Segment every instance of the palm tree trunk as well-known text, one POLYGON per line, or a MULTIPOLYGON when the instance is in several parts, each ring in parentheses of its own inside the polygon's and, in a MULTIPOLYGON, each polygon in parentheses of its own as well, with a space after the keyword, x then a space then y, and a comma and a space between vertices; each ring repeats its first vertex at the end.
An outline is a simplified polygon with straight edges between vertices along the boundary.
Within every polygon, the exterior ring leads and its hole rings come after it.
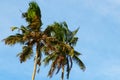
POLYGON ((64 80, 64 66, 62 66, 62 71, 61 80, 64 80))
POLYGON ((37 67, 37 63, 39 51, 38 44, 37 45, 36 50, 36 54, 34 63, 34 67, 32 76, 32 80, 35 80, 36 71, 37 67))

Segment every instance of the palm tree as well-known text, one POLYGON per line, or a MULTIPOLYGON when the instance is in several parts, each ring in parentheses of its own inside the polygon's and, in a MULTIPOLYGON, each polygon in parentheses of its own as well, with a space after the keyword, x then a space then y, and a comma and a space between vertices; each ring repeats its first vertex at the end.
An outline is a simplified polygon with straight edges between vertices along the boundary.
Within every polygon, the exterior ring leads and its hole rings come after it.
POLYGON ((11 28, 12 30, 13 31, 17 29, 18 31, 18 33, 14 35, 11 35, 4 39, 6 45, 14 45, 18 43, 22 44, 23 45, 22 52, 21 52, 16 56, 19 56, 20 60, 21 63, 26 61, 28 59, 32 57, 33 55, 33 47, 36 46, 36 53, 34 57, 34 67, 32 76, 32 80, 36 79, 35 78, 37 66, 40 66, 41 64, 41 55, 43 50, 46 50, 47 53, 47 50, 42 48, 46 48, 45 47, 49 49, 46 45, 47 42, 48 44, 48 39, 50 39, 50 37, 47 37, 47 35, 43 33, 45 32, 40 30, 40 29, 42 25, 41 16, 41 12, 39 7, 36 2, 31 2, 29 3, 29 7, 27 11, 28 12, 26 12, 22 14, 23 18, 27 19, 26 20, 27 23, 28 21, 28 26, 21 26, 20 28, 18 27, 13 27, 11 28))
POLYGON ((51 36, 56 38, 57 39, 55 44, 55 42, 54 41, 54 46, 55 50, 50 52, 51 54, 49 55, 43 60, 46 66, 51 60, 52 62, 51 67, 48 73, 48 76, 52 77, 55 70, 56 68, 57 70, 56 74, 58 73, 61 68, 62 70, 61 80, 65 79, 64 78, 64 71, 66 66, 67 78, 68 80, 69 76, 73 63, 74 60, 83 71, 85 70, 85 66, 83 62, 80 60, 78 56, 81 54, 78 52, 73 48, 77 42, 78 38, 79 37, 75 37, 75 34, 78 32, 79 28, 74 31, 71 31, 69 30, 67 25, 66 22, 61 23, 57 23, 57 22, 52 25, 49 25, 47 29, 45 31, 47 32, 50 28, 51 32, 51 33, 48 34, 51 35, 51 36))
POLYGON ((27 23, 28 23, 28 26, 23 26, 23 25, 19 27, 11 27, 12 31, 17 30, 19 31, 14 35, 11 35, 4 39, 5 44, 8 45, 14 45, 18 43, 22 45, 23 45, 22 50, 17 56, 19 56, 20 60, 21 63, 26 61, 26 60, 31 58, 34 55, 33 52, 34 45, 36 49, 36 53, 34 57, 34 67, 32 76, 32 80, 35 80, 36 70, 41 64, 41 56, 43 52, 48 56, 43 60, 47 65, 51 60, 52 62, 52 64, 48 75, 51 77, 52 77, 53 73, 55 70, 56 69, 58 69, 56 73, 58 73, 61 68, 62 68, 62 74, 61 79, 63 80, 64 76, 64 69, 66 66, 67 74, 67 78, 69 78, 69 74, 72 67, 73 61, 76 61, 82 70, 86 69, 85 68, 84 64, 82 62, 78 57, 79 54, 80 56, 80 53, 74 50, 73 46, 75 45, 78 39, 75 35, 77 33, 78 29, 74 31, 73 32, 69 30, 66 23, 65 22, 60 24, 58 23, 56 23, 47 27, 45 30, 46 31, 41 31, 42 22, 41 19, 41 12, 39 7, 36 2, 31 2, 30 1, 29 6, 28 11, 22 14, 23 18, 25 18, 27 23))

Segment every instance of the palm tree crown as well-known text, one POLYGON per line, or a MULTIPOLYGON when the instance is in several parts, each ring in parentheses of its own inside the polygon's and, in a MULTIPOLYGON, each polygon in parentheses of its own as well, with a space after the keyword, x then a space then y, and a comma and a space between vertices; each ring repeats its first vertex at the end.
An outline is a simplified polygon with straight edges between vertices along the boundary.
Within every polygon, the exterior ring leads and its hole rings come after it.
POLYGON ((63 80, 64 76, 64 70, 66 66, 67 78, 69 78, 69 74, 71 70, 73 63, 74 60, 83 71, 85 70, 85 66, 81 60, 80 60, 78 56, 81 54, 75 50, 74 50, 73 46, 74 47, 77 42, 78 38, 79 37, 75 37, 75 35, 77 32, 79 28, 74 31, 71 31, 69 30, 67 25, 66 22, 60 23, 55 22, 53 25, 49 25, 47 29, 46 28, 46 33, 50 28, 51 32, 49 35, 51 35, 51 36, 56 38, 57 40, 56 42, 58 43, 54 44, 54 46, 56 50, 52 51, 50 55, 47 56, 44 60, 45 65, 49 63, 51 60, 52 62, 51 67, 49 71, 48 76, 52 77, 52 76, 56 68, 57 70, 56 74, 58 73, 61 68, 62 68, 62 71, 61 80, 63 80))

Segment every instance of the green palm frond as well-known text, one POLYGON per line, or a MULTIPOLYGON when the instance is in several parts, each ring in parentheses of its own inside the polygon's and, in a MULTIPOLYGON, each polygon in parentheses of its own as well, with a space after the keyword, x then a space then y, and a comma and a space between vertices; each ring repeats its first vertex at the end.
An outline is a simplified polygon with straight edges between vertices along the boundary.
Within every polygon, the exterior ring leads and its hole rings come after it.
POLYGON ((74 54, 77 56, 82 55, 80 52, 74 50, 74 54))
POLYGON ((11 27, 12 32, 13 31, 20 28, 16 27, 11 27))
POLYGON ((49 24, 45 30, 44 29, 44 34, 48 35, 46 36, 51 36, 51 32, 53 31, 53 27, 50 25, 49 24))
POLYGON ((75 37, 71 39, 69 43, 73 46, 75 46, 78 40, 78 37, 75 37))
POLYGON ((53 45, 58 43, 59 41, 54 37, 46 37, 46 39, 45 39, 47 44, 53 45))
POLYGON ((38 16, 40 20, 41 16, 41 12, 39 7, 37 3, 33 1, 29 3, 29 7, 26 13, 23 13, 23 17, 27 19, 25 20, 31 23, 35 18, 37 16, 38 16))
POLYGON ((19 30, 21 30, 23 34, 26 34, 30 32, 28 28, 24 26, 21 26, 19 30))
POLYGON ((56 54, 57 53, 53 53, 49 55, 47 55, 46 59, 45 57, 43 61, 45 65, 48 65, 50 61, 55 59, 57 57, 56 54))
POLYGON ((85 66, 83 62, 77 57, 79 56, 74 55, 72 59, 73 59, 73 62, 74 60, 83 71, 85 70, 85 66))
POLYGON ((11 27, 12 32, 13 31, 17 29, 20 34, 20 30, 24 35, 24 33, 28 33, 29 29, 26 27, 22 25, 19 29, 19 27, 11 27))
POLYGON ((58 41, 63 41, 64 37, 64 32, 62 28, 62 25, 56 22, 54 24, 47 26, 49 27, 46 31, 50 30, 51 36, 56 37, 56 39, 60 40, 58 41))
POLYGON ((28 12, 22 13, 23 19, 24 17, 29 24, 28 27, 33 30, 35 31, 39 31, 41 26, 42 26, 41 16, 41 12, 39 7, 37 3, 33 1, 29 3, 29 7, 27 11, 28 12))
POLYGON ((68 26, 66 22, 59 23, 55 22, 54 24, 49 26, 49 32, 50 30, 51 29, 52 29, 52 34, 60 41, 62 41, 70 44, 74 46, 77 42, 78 38, 79 37, 75 37, 76 33, 78 32, 79 28, 78 28, 74 31, 70 31, 68 28, 68 26), (50 28, 50 27, 51 27, 51 28, 50 28))
POLYGON ((78 27, 76 30, 72 32, 72 35, 75 36, 79 29, 78 27))
POLYGON ((37 3, 33 1, 29 3, 28 13, 28 17, 29 16, 34 18, 35 16, 36 15, 41 17, 41 12, 39 7, 37 3))
POLYGON ((21 34, 15 34, 17 35, 13 35, 9 36, 2 41, 5 41, 5 44, 10 45, 15 45, 17 43, 22 43, 23 44, 24 43, 23 39, 23 35, 21 34))
POLYGON ((33 51, 32 52, 32 47, 28 46, 23 46, 23 48, 22 52, 17 55, 18 57, 19 55, 20 61, 21 63, 26 61, 26 60, 31 58, 33 51))
POLYGON ((72 48, 69 52, 69 56, 73 57, 74 55, 74 49, 72 48))
POLYGON ((62 25, 65 29, 66 30, 68 30, 68 26, 66 22, 63 22, 61 23, 62 25))

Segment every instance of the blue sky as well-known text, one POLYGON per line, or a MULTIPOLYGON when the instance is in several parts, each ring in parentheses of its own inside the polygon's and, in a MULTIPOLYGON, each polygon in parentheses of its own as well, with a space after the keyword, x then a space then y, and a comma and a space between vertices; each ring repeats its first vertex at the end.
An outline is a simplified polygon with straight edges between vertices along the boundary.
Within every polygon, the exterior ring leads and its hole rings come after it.
MULTIPOLYGON (((75 49, 83 54, 80 57, 85 64, 86 66, 86 71, 84 72, 80 70, 78 66, 75 64, 71 72, 69 80, 120 80, 120 76, 119 78, 120 72, 120 31, 120 0, 36 0, 38 3, 41 9, 42 13, 43 28, 44 28, 49 24, 51 24, 56 21, 59 22, 66 21, 68 24, 70 29, 73 30, 77 28, 77 27, 81 27, 77 35, 79 39, 78 43, 75 48, 75 49)), ((0 80, 30 80, 33 68, 33 59, 29 60, 25 63, 20 64, 18 57, 15 55, 21 51, 21 46, 19 45, 12 46, 12 47, 4 45, 4 43, 0 41, 0 80)), ((11 1, 5 0, 1 0, 0 5, 0 40, 4 39, 6 37, 11 34, 14 34, 14 32, 11 32, 10 29, 11 26, 17 26, 26 25, 25 21, 21 16, 21 11, 25 12, 28 6, 28 4, 30 0, 9 0, 11 1)), ((53 76, 53 78, 49 79, 47 76, 48 67, 41 66, 41 70, 39 74, 37 74, 36 79, 36 80, 59 80, 60 76, 60 74, 53 76)))

